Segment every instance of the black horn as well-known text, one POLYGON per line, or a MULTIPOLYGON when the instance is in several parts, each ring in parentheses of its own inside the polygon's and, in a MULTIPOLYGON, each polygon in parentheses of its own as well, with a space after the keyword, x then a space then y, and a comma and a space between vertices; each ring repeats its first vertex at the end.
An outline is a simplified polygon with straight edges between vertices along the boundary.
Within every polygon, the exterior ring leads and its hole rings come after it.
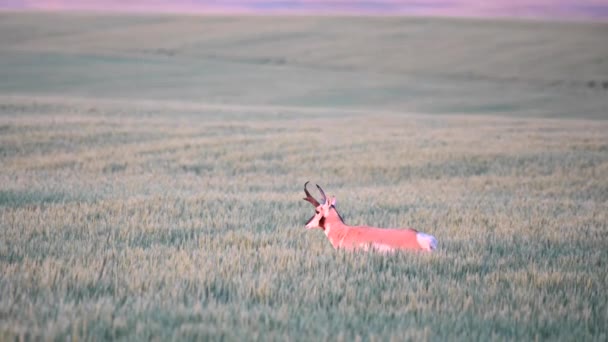
POLYGON ((322 197, 324 204, 327 200, 326 196, 324 192, 320 186, 316 184, 316 186, 318 189, 322 196, 322 197))
POLYGON ((306 187, 309 182, 308 180, 304 185, 304 190, 307 197, 303 198, 305 200, 312 204, 312 205, 316 207, 320 205, 318 201, 313 197, 311 195, 308 191, 306 187))

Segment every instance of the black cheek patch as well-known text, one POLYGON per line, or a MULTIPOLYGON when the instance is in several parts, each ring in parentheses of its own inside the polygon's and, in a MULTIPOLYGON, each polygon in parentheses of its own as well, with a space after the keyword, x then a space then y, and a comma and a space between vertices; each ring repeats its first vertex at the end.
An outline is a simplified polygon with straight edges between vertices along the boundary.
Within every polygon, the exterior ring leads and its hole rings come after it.
POLYGON ((323 228, 324 228, 325 217, 322 217, 319 221, 319 226, 323 228))

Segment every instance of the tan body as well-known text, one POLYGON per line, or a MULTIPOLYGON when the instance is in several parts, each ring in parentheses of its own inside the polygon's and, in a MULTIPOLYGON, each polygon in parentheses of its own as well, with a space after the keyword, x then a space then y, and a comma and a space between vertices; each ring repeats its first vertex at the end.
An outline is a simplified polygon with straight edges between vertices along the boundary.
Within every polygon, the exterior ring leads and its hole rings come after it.
POLYGON ((423 248, 418 242, 417 236, 418 232, 413 229, 385 229, 373 227, 361 226, 349 226, 343 225, 330 228, 326 227, 325 232, 332 246, 337 249, 341 248, 349 250, 360 249, 375 249, 379 251, 391 251, 399 249, 422 250, 423 248))

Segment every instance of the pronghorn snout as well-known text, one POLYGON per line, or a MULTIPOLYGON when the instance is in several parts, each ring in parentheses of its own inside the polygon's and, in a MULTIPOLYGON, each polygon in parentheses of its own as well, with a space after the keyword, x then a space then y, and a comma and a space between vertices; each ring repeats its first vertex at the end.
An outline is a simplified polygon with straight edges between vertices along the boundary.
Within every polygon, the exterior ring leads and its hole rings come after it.
POLYGON ((313 222, 315 219, 317 215, 313 215, 305 224, 305 228, 307 229, 316 228, 318 225, 313 222))

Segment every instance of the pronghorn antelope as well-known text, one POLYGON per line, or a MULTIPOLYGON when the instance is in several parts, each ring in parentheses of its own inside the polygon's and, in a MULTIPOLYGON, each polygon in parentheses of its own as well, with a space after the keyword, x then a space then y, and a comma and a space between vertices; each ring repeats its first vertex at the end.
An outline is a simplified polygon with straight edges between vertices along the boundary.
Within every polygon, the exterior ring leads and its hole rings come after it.
POLYGON ((367 226, 350 226, 346 225, 335 207, 336 201, 335 197, 327 197, 320 186, 316 185, 322 197, 323 203, 321 204, 313 197, 311 196, 306 187, 309 182, 305 182, 304 191, 306 195, 305 200, 312 204, 315 208, 315 214, 309 219, 305 225, 306 229, 319 228, 323 230, 333 247, 337 249, 342 248, 348 250, 353 250, 357 249, 368 250, 372 249, 381 252, 392 252, 399 249, 404 250, 416 250, 431 251, 435 249, 438 241, 433 236, 419 232, 411 228, 401 229, 395 229, 379 228, 367 226))

